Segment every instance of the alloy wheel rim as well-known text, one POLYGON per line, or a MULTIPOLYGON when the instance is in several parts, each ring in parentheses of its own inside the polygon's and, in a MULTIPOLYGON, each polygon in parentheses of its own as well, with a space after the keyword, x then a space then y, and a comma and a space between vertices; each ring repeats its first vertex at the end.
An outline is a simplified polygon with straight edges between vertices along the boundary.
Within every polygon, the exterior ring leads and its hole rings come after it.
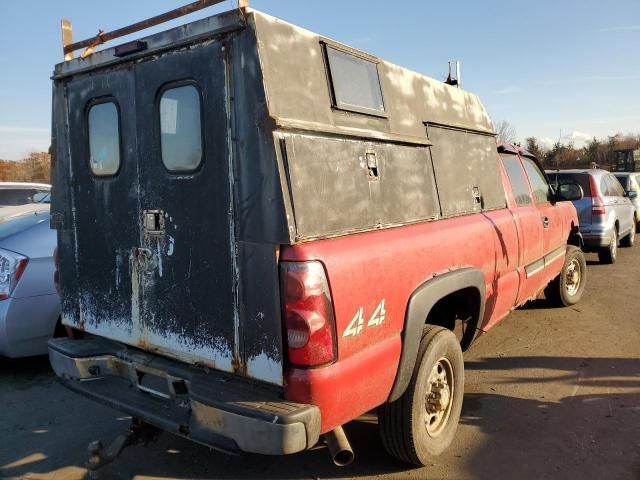
POLYGON ((611 248, 611 255, 614 259, 616 257, 617 253, 617 233, 614 229, 613 235, 612 233, 611 248))
POLYGON ((441 434, 447 424, 451 411, 453 403, 454 387, 454 379, 453 368, 448 359, 442 357, 436 363, 433 368, 427 381, 427 385, 425 399, 425 427, 430 436, 435 437, 441 434))

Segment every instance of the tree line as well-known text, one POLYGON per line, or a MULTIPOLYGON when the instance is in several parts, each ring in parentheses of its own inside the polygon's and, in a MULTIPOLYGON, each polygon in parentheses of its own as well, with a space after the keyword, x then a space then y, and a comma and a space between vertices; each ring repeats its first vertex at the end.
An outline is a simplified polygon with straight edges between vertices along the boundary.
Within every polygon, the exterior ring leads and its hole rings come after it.
POLYGON ((36 152, 34 151, 27 154, 24 159, 16 161, 4 160, 0 160, 0 181, 30 182, 45 183, 50 183, 51 175, 51 164, 50 155, 46 152, 36 152))
MULTIPOLYGON (((612 170, 616 162, 615 152, 619 150, 635 150, 640 149, 640 134, 631 134, 625 135, 617 134, 603 139, 595 138, 586 142, 583 147, 576 148, 573 142, 563 142, 559 140, 551 146, 546 145, 534 136, 527 137, 522 147, 537 157, 545 169, 589 168, 595 164, 600 168, 612 170)), ((507 143, 517 143, 516 127, 504 120, 496 123, 497 141, 507 143)))
POLYGON ((594 165, 611 171, 616 163, 615 151, 620 150, 633 150, 640 149, 640 134, 624 136, 620 135, 610 136, 605 139, 599 139, 595 137, 580 148, 576 148, 572 142, 566 144, 559 141, 549 148, 545 148, 536 137, 528 137, 525 141, 524 148, 537 157, 545 168, 553 169, 582 168, 589 168, 594 165))

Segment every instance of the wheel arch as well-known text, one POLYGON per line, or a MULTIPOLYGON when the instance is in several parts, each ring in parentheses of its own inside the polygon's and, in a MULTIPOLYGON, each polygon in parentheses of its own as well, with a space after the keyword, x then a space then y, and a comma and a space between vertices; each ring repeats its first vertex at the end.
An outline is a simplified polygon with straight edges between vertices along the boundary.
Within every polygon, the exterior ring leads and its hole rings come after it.
POLYGON ((414 291, 409 299, 405 314, 404 328, 402 334, 402 349, 396 377, 388 401, 392 402, 398 399, 405 391, 410 381, 416 360, 422 331, 430 312, 439 301, 447 296, 466 289, 476 290, 479 297, 478 310, 473 320, 475 329, 484 316, 486 291, 484 275, 478 268, 463 268, 454 271, 439 275, 423 283, 414 291))
POLYGON ((567 242, 568 245, 573 245, 583 250, 584 244, 584 240, 582 235, 579 230, 579 226, 572 222, 567 242))

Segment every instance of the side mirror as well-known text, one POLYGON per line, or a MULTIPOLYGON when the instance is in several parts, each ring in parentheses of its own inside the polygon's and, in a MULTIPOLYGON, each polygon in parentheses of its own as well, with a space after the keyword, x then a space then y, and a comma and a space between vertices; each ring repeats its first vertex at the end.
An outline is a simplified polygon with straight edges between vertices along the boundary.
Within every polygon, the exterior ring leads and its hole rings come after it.
POLYGON ((632 190, 627 193, 628 198, 633 199, 638 197, 638 192, 636 190, 632 190))
POLYGON ((558 185, 556 192, 556 196, 557 200, 562 201, 575 201, 580 200, 584 197, 584 193, 582 188, 580 185, 572 183, 558 185))

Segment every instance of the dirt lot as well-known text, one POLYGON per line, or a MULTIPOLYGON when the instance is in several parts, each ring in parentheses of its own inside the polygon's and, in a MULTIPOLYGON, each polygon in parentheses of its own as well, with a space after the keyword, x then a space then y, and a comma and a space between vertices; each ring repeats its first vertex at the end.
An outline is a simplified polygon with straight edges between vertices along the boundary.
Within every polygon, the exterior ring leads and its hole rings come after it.
MULTIPOLYGON (((337 478, 504 479, 640 479, 640 246, 632 250, 621 250, 616 266, 600 266, 590 254, 588 287, 583 302, 572 309, 548 309, 542 300, 519 310, 484 337, 466 355, 467 379, 463 413, 456 441, 445 455, 433 459, 433 465, 413 471, 387 457, 378 439, 374 414, 346 426, 357 458, 351 466, 341 469, 333 466, 324 448, 289 457, 273 458, 256 456, 230 457, 166 434, 150 447, 135 447, 125 452, 119 460, 105 469, 102 479, 194 478, 337 478)), ((0 477, 38 479, 79 479, 85 477, 84 462, 87 443, 96 439, 112 439, 127 427, 127 417, 72 394, 56 383, 45 358, 11 362, 0 361, 0 477)))

